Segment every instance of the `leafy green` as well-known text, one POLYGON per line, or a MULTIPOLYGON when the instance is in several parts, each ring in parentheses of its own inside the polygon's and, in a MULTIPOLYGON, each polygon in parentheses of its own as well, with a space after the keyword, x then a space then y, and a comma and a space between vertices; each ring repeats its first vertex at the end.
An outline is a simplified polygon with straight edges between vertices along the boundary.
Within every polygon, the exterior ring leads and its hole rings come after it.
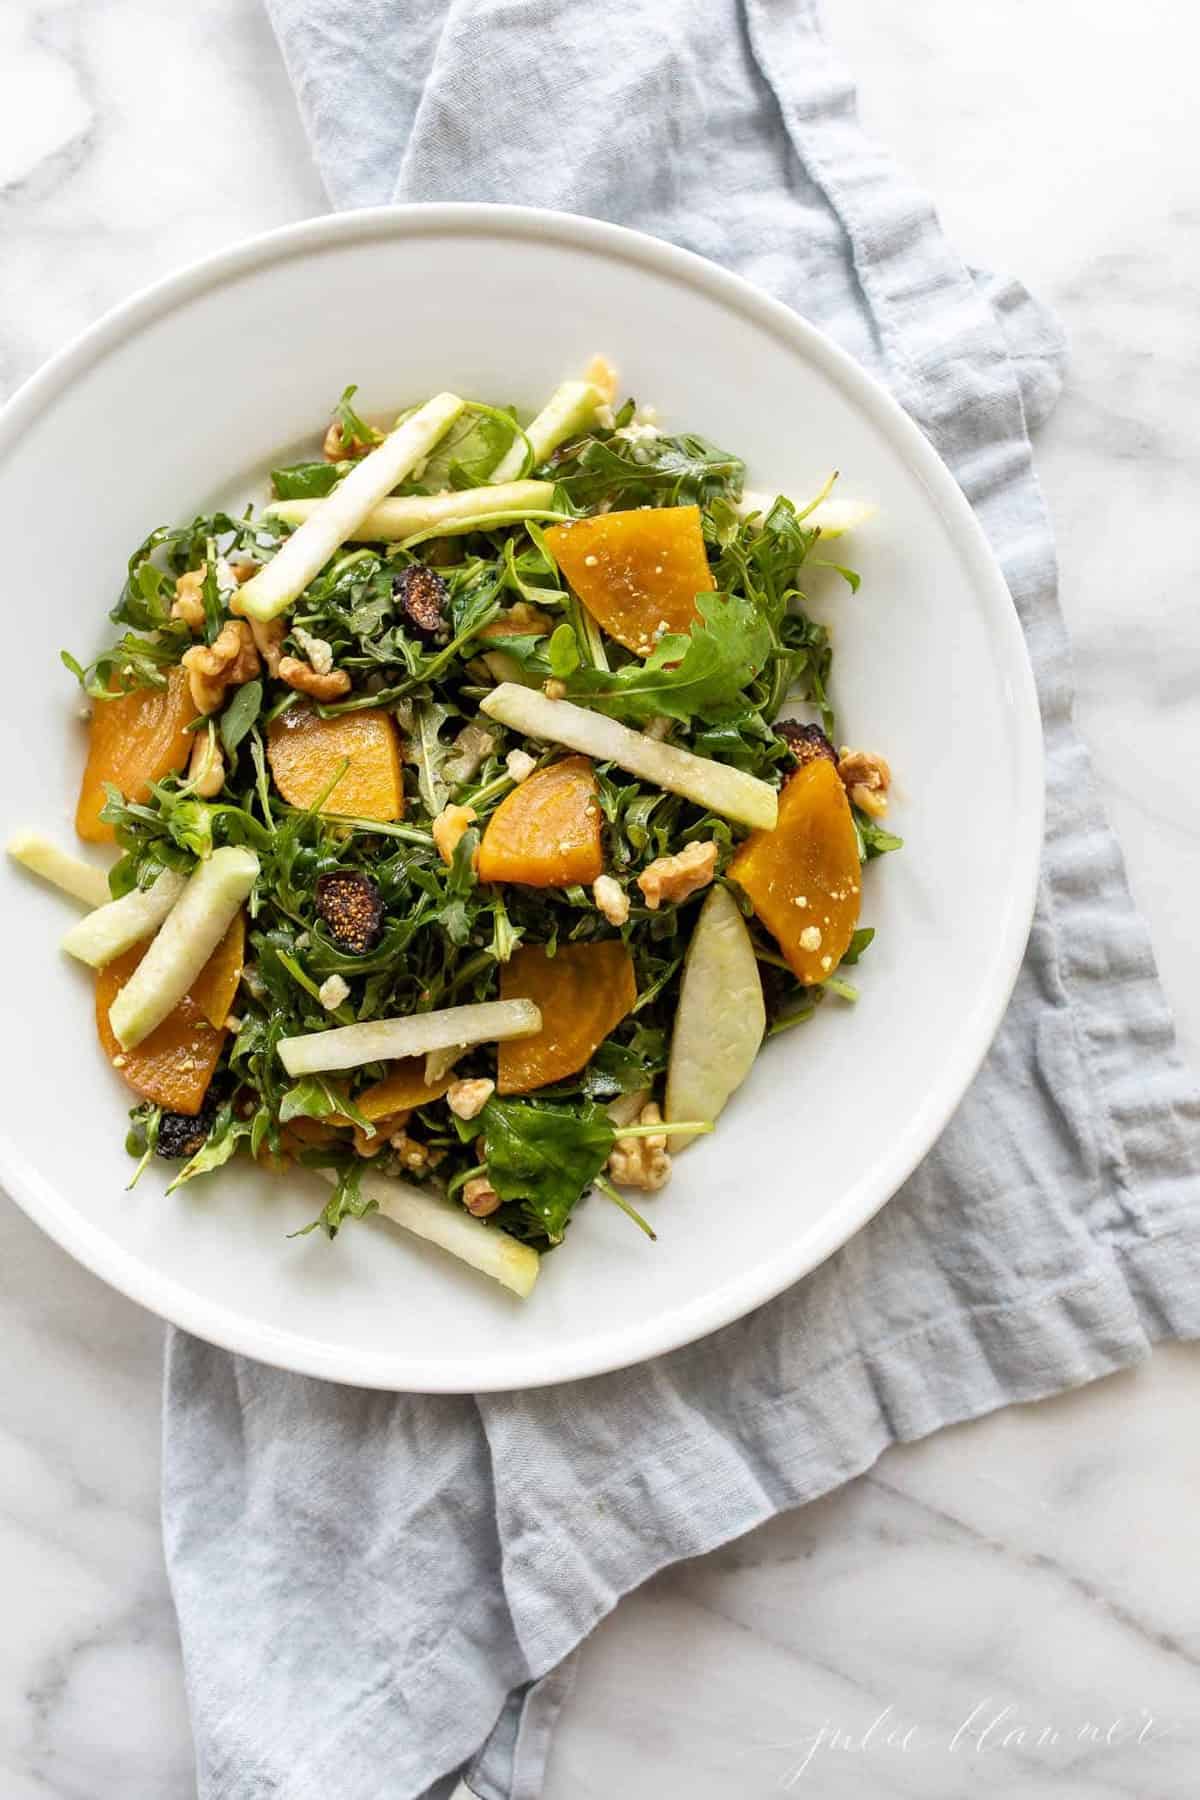
POLYGON ((675 633, 663 637, 647 659, 609 671, 579 668, 567 680, 568 695, 622 720, 640 723, 659 715, 681 720, 719 718, 733 710, 746 710, 743 692, 762 671, 772 651, 771 630, 752 600, 741 594, 714 592, 697 596, 700 618, 686 637, 675 633))
POLYGON ((854 809, 854 821, 858 836, 861 860, 868 861, 887 853, 897 851, 903 847, 903 839, 887 831, 867 815, 854 809))
POLYGON ((481 1115, 488 1177, 496 1191, 505 1201, 520 1201, 528 1220, 553 1244, 560 1242, 573 1208, 605 1164, 615 1141, 614 1129, 601 1108, 586 1100, 569 1108, 491 1098, 481 1115))
POLYGON ((232 755, 256 722, 262 707, 264 689, 261 680, 253 679, 237 688, 232 699, 221 716, 219 730, 222 744, 227 754, 232 755))
POLYGON ((328 495, 351 465, 347 462, 332 463, 326 460, 304 462, 271 470, 271 480, 275 498, 282 500, 323 498, 328 495))

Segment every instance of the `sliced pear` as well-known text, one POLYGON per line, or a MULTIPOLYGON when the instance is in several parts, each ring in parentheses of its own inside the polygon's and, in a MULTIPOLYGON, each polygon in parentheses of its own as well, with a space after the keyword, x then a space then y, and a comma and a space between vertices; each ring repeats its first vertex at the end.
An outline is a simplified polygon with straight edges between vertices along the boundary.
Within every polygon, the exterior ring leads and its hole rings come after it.
MULTIPOLYGON (((877 513, 878 507, 873 503, 830 496, 819 500, 810 510, 806 510, 807 503, 791 498, 805 529, 819 528, 824 537, 838 537, 862 525, 877 513)), ((772 492, 745 490, 737 509, 742 519, 756 513, 767 514, 777 498, 772 492)))
POLYGON ((189 991, 253 887, 259 868, 258 857, 245 848, 221 847, 195 869, 132 976, 118 994, 109 1011, 109 1025, 123 1049, 130 1050, 143 1041, 189 991))
MULTIPOLYGON (((525 480, 434 495, 392 496, 379 501, 349 533, 346 542, 402 542, 435 531, 440 535, 462 534, 496 524, 505 524, 544 514, 560 517, 553 510, 553 483, 525 480)), ((266 512, 296 527, 306 523, 325 502, 322 498, 275 501, 266 512)))
POLYGON ((8 854, 19 864, 68 895, 94 908, 104 907, 111 898, 106 872, 95 865, 84 861, 34 831, 17 832, 7 845, 8 854))
POLYGON ((279 1040, 278 1053, 288 1073, 296 1077, 356 1067, 367 1063, 396 1060, 479 1043, 531 1035, 541 1030, 542 1012, 530 1001, 522 999, 478 1003, 387 1020, 370 1021, 279 1040))
POLYGON ((521 1298, 527 1298, 538 1277, 541 1259, 537 1251, 494 1226, 472 1216, 462 1206, 404 1182, 365 1170, 361 1179, 361 1194, 377 1203, 381 1214, 407 1231, 443 1249, 502 1285, 521 1298))
POLYGON ((239 611, 252 619, 267 622, 286 610, 375 507, 426 457, 464 410, 465 401, 445 391, 422 405, 353 468, 330 494, 323 498, 272 559, 238 591, 239 611))
POLYGON ((149 889, 133 889, 121 898, 107 901, 74 925, 62 939, 62 948, 69 954, 98 970, 158 930, 184 891, 186 878, 175 871, 163 870, 149 889))
MULTIPOLYGON (((533 448, 533 465, 538 466, 561 444, 591 423, 598 408, 607 402, 607 393, 591 381, 570 380, 563 383, 556 389, 545 406, 528 425, 525 434, 533 448)), ((525 455, 525 440, 516 436, 489 479, 496 483, 512 481, 520 471, 525 455)))
MULTIPOLYGON (((761 1045, 766 1022, 761 983, 750 934, 735 900, 724 887, 715 887, 704 902, 687 951, 671 1045, 665 1099, 667 1120, 715 1120, 751 1069, 761 1045)), ((692 1140, 680 1132, 669 1137, 669 1150, 676 1154, 692 1140)))
POLYGON ((602 762, 610 761, 651 784, 682 795, 722 815, 764 830, 773 830, 777 820, 777 795, 770 785, 744 772, 654 739, 600 713, 506 681, 481 700, 481 711, 526 736, 557 743, 602 762))

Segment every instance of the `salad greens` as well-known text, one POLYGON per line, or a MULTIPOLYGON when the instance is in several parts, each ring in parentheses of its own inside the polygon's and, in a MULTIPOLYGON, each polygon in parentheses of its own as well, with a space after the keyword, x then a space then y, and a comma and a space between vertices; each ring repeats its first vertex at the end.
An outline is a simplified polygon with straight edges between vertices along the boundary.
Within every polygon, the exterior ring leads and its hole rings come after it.
MULTIPOLYGON (((705 888, 721 882, 736 903, 723 928, 743 935, 760 975, 768 1036, 813 1015, 827 991, 854 994, 846 981, 802 979, 727 870, 748 829, 720 799, 733 775, 772 797, 803 761, 796 738, 773 728, 781 712, 804 712, 819 753, 831 759, 830 633, 808 613, 801 584, 822 532, 783 496, 746 513, 741 460, 698 436, 662 431, 630 401, 611 411, 603 387, 568 382, 525 430, 514 411, 443 396, 403 413, 391 430, 361 415, 351 386, 336 405, 324 452, 271 471, 275 511, 220 512, 152 531, 133 553, 111 617, 118 637, 87 665, 62 654, 98 714, 131 695, 169 698, 201 652, 217 659, 235 641, 245 655, 215 710, 186 718, 174 771, 109 782, 97 826, 116 840, 111 896, 164 894, 233 855, 239 882, 225 888, 220 928, 245 894, 245 965, 205 1090, 187 1107, 156 1097, 135 1057, 113 1061, 140 1093, 127 1140, 140 1172, 155 1154, 182 1157, 175 1187, 241 1156, 323 1171, 333 1187, 313 1224, 332 1238, 350 1221, 380 1208, 490 1270, 498 1233, 522 1246, 511 1286, 532 1281, 527 1257, 562 1243, 579 1202, 592 1188, 626 1206, 612 1181, 671 1164, 652 1099, 667 1071, 684 961, 705 888), (397 1065, 379 1049, 395 1040, 370 1027, 507 998, 523 957, 616 940, 628 953, 632 1002, 571 1070, 515 1086, 504 1075, 522 1043, 471 1039, 397 1065), (551 724, 529 736, 523 694, 552 720, 577 712, 636 731, 641 770, 656 771, 655 748, 686 753, 722 778, 684 793, 595 753, 590 776, 604 875, 589 880, 480 879, 479 847, 508 803, 558 768, 570 739, 551 724), (550 523, 643 510, 694 508, 713 586, 696 597, 691 629, 661 631, 644 658, 624 648, 560 574, 550 523), (357 752, 331 751, 314 790, 285 775, 280 744, 340 742, 336 728, 382 731, 398 748, 396 805, 357 801, 357 752), (331 1071, 325 1057, 279 1048, 344 1026, 371 1057, 331 1071), (486 489, 506 481, 531 488, 525 517, 495 517, 486 489), (184 760, 207 733, 222 781, 204 795, 184 760), (453 524, 402 536, 408 502, 453 524), (397 508, 395 530, 365 543, 353 539, 388 507, 397 508), (387 1082, 407 1070, 408 1098, 380 1115, 387 1082), (518 699, 489 718, 484 704, 507 683, 518 699)), ((899 846, 861 785, 852 815, 862 861, 899 846)), ((183 988, 152 994, 153 956, 115 1014, 161 1019, 183 988)), ((157 958, 187 975, 191 964, 170 911, 157 958)), ((839 962, 856 964, 873 934, 859 927, 839 962)), ((542 1024, 560 1031, 552 989, 542 1024)), ((687 1137, 687 1121, 671 1121, 674 1149, 687 1137)), ((702 968, 688 1004, 704 1000, 702 968)))

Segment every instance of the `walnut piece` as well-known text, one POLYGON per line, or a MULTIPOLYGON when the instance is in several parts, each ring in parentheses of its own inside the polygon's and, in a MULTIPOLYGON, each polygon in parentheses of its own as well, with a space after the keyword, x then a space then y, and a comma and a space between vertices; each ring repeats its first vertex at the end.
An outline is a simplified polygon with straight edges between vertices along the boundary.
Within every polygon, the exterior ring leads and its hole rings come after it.
POLYGON ((340 422, 335 421, 329 426, 323 442, 323 453, 327 461, 334 463, 350 459, 358 459, 370 452, 375 446, 373 442, 363 440, 353 435, 348 439, 344 439, 340 422))
POLYGON ((678 854, 657 858, 636 878, 648 908, 656 911, 664 901, 680 903, 713 881, 719 850, 715 841, 707 840, 691 844, 678 854))
POLYGON ((195 734, 188 767, 188 780, 199 797, 207 799, 215 797, 221 790, 224 784, 226 771, 223 753, 210 728, 195 734))
POLYGON ((194 635, 203 632, 205 621, 205 611, 203 599, 203 585, 206 575, 206 565, 202 564, 198 569, 186 572, 177 578, 175 597, 171 609, 171 618, 183 620, 194 635))
POLYGON ((630 911, 629 897, 611 875, 602 874, 593 882, 592 893, 596 906, 609 923, 616 927, 622 926, 628 919, 630 911))
MULTIPOLYGON (((229 600, 229 611, 239 617, 246 618, 256 647, 271 677, 278 677, 282 653, 282 644, 287 632, 286 619, 278 618, 265 621, 246 616, 239 592, 234 591, 229 600)), ((237 566, 234 570, 235 578, 240 582, 249 578, 259 565, 250 563, 237 566)))
POLYGON ((484 1218, 495 1212, 502 1203, 499 1195, 485 1176, 477 1176, 467 1181, 462 1191, 463 1203, 467 1211, 477 1218, 484 1218))
MULTIPOLYGON (((671 1177, 672 1159, 667 1150, 667 1134, 663 1131, 636 1138, 628 1137, 618 1138, 608 1160, 608 1171, 615 1183, 648 1191, 659 1191, 671 1177)), ((642 1108, 638 1118, 640 1125, 653 1125, 662 1123, 661 1112, 657 1104, 650 1102, 642 1108)))
POLYGON ((495 1083, 487 1078, 457 1080, 447 1090, 447 1102, 451 1111, 462 1120, 473 1120, 488 1102, 495 1090, 495 1083))
POLYGON ((458 844, 477 816, 473 807, 449 803, 432 823, 432 834, 439 853, 446 864, 451 865, 458 844))
POLYGON ((430 1154, 427 1147, 417 1140, 409 1136, 405 1130, 401 1129, 390 1137, 389 1141, 401 1164, 405 1169, 413 1173, 424 1173, 430 1166, 430 1154))
POLYGON ((891 780, 890 766, 884 757, 877 753, 842 746, 836 768, 852 803, 873 818, 881 817, 886 813, 888 805, 887 795, 891 780))
POLYGON ((282 656, 279 662, 276 676, 287 685, 306 694, 319 702, 327 702, 345 695, 351 687, 351 678, 346 670, 335 669, 320 674, 306 661, 290 656, 282 656))
POLYGON ((249 626, 243 619, 231 619, 224 625, 212 645, 195 645, 184 653, 181 664, 187 671, 192 700, 198 711, 206 715, 216 712, 223 705, 227 688, 241 685, 259 673, 260 661, 249 626))

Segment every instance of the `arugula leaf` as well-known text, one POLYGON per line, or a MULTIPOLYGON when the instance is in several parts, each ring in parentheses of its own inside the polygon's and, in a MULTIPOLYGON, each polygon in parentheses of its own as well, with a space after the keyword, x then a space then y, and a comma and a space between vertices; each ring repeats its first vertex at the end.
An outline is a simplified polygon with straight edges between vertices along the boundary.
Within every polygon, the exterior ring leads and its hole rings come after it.
POLYGON ((360 446, 367 450, 382 442, 384 434, 363 420, 351 404, 358 389, 357 384, 351 384, 344 389, 332 415, 333 422, 340 428, 342 443, 345 447, 360 446))
POLYGON ((347 462, 332 463, 326 460, 304 462, 271 470, 271 481, 275 496, 280 500, 322 498, 328 495, 351 465, 347 462))
POLYGON ((582 700, 613 717, 639 722, 661 714, 678 720, 717 719, 746 704, 741 696, 765 666, 772 649, 771 627, 748 598, 739 594, 711 592, 697 596, 700 618, 686 638, 678 633, 664 636, 647 659, 615 670, 580 669, 568 678, 568 698, 582 700))
POLYGON ((603 1168, 615 1141, 614 1129, 602 1109, 588 1100, 568 1108, 525 1102, 501 1101, 493 1096, 480 1116, 485 1138, 488 1179, 504 1201, 521 1201, 524 1214, 553 1244, 561 1241, 573 1207, 603 1168))
POLYGON ((887 831, 866 815, 855 809, 853 815, 859 842, 860 859, 865 862, 903 847, 903 838, 887 831))
POLYGON ((261 710, 264 690, 262 680, 255 679, 241 685, 235 690, 234 697, 221 716, 219 730, 223 747, 228 755, 232 756, 255 723, 261 710))
POLYGON ((848 948, 841 958, 840 966, 852 966, 857 963, 875 937, 875 929, 868 927, 860 927, 853 932, 848 948))

